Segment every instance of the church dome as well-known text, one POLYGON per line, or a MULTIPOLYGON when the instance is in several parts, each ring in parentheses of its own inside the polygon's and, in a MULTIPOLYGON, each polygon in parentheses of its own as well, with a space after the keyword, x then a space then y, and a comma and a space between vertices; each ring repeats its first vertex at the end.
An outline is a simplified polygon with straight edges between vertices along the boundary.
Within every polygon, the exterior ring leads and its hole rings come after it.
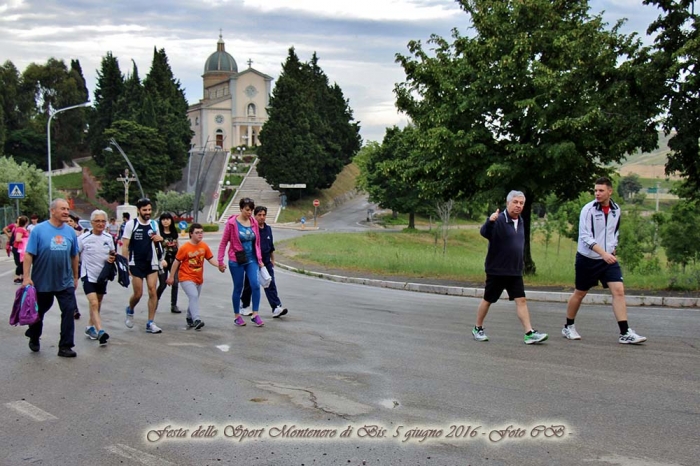
POLYGON ((220 33, 218 44, 217 45, 217 51, 210 55, 206 62, 205 61, 204 73, 213 72, 229 72, 238 73, 238 68, 235 59, 228 53, 225 50, 224 42, 220 33))

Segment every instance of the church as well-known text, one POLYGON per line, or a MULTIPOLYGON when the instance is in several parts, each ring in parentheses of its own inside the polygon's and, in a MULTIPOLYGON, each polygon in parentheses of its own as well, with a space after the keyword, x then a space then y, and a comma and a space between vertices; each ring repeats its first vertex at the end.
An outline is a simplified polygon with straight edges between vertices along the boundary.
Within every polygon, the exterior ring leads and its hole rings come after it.
POLYGON ((204 65, 203 84, 203 97, 198 103, 188 107, 187 116, 194 134, 192 144, 194 149, 205 148, 210 151, 219 148, 226 150, 241 146, 259 146, 258 134, 268 118, 267 111, 271 94, 273 78, 253 68, 251 59, 247 62, 248 68, 240 72, 233 56, 225 51, 225 44, 220 33, 216 51, 208 57, 204 65))

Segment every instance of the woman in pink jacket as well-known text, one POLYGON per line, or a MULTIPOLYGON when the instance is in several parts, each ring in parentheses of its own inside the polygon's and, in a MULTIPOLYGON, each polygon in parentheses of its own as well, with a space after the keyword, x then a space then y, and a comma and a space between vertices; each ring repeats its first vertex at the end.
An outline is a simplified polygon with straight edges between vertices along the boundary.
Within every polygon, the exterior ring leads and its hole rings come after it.
POLYGON ((245 326, 246 322, 240 314, 240 300, 244 284, 244 279, 247 274, 252 291, 252 322, 259 327, 265 324, 258 314, 260 298, 260 288, 258 280, 258 270, 263 267, 260 245, 260 239, 258 235, 259 227, 253 215, 255 205, 253 200, 249 198, 242 198, 239 204, 241 213, 230 217, 226 223, 224 231, 218 250, 218 256, 219 270, 223 272, 226 268, 224 261, 224 255, 228 245, 228 263, 234 286, 232 297, 235 318, 234 323, 238 326, 245 326))

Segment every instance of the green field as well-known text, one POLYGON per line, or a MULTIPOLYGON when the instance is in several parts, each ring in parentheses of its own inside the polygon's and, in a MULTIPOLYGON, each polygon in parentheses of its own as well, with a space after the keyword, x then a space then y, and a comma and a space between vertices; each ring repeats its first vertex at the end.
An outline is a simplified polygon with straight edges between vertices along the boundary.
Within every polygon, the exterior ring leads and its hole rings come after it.
MULTIPOLYGON (((385 231, 375 231, 364 233, 331 233, 319 235, 308 235, 281 242, 277 246, 281 254, 309 267, 320 266, 350 271, 418 278, 422 277, 470 282, 484 282, 484 260, 488 242, 480 236, 477 227, 450 230, 446 252, 442 253, 442 239, 435 240, 434 232, 424 230, 395 232, 385 231)), ((555 237, 546 245, 541 236, 537 236, 532 245, 533 258, 537 267, 537 275, 525 277, 526 284, 533 286, 546 286, 570 289, 574 282, 574 271, 575 243, 568 239, 555 237)), ((664 290, 669 288, 669 283, 673 280, 676 288, 694 290, 698 288, 697 273, 689 269, 682 274, 664 268, 656 273, 625 274, 625 284, 627 288, 643 290, 664 290)))

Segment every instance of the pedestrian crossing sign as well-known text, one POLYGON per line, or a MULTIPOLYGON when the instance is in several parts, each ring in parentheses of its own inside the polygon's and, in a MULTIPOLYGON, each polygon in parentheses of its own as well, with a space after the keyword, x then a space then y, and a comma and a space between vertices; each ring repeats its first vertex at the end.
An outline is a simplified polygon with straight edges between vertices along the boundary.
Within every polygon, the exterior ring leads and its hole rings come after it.
POLYGON ((11 199, 25 199, 25 183, 21 182, 9 182, 8 185, 8 197, 11 199))

